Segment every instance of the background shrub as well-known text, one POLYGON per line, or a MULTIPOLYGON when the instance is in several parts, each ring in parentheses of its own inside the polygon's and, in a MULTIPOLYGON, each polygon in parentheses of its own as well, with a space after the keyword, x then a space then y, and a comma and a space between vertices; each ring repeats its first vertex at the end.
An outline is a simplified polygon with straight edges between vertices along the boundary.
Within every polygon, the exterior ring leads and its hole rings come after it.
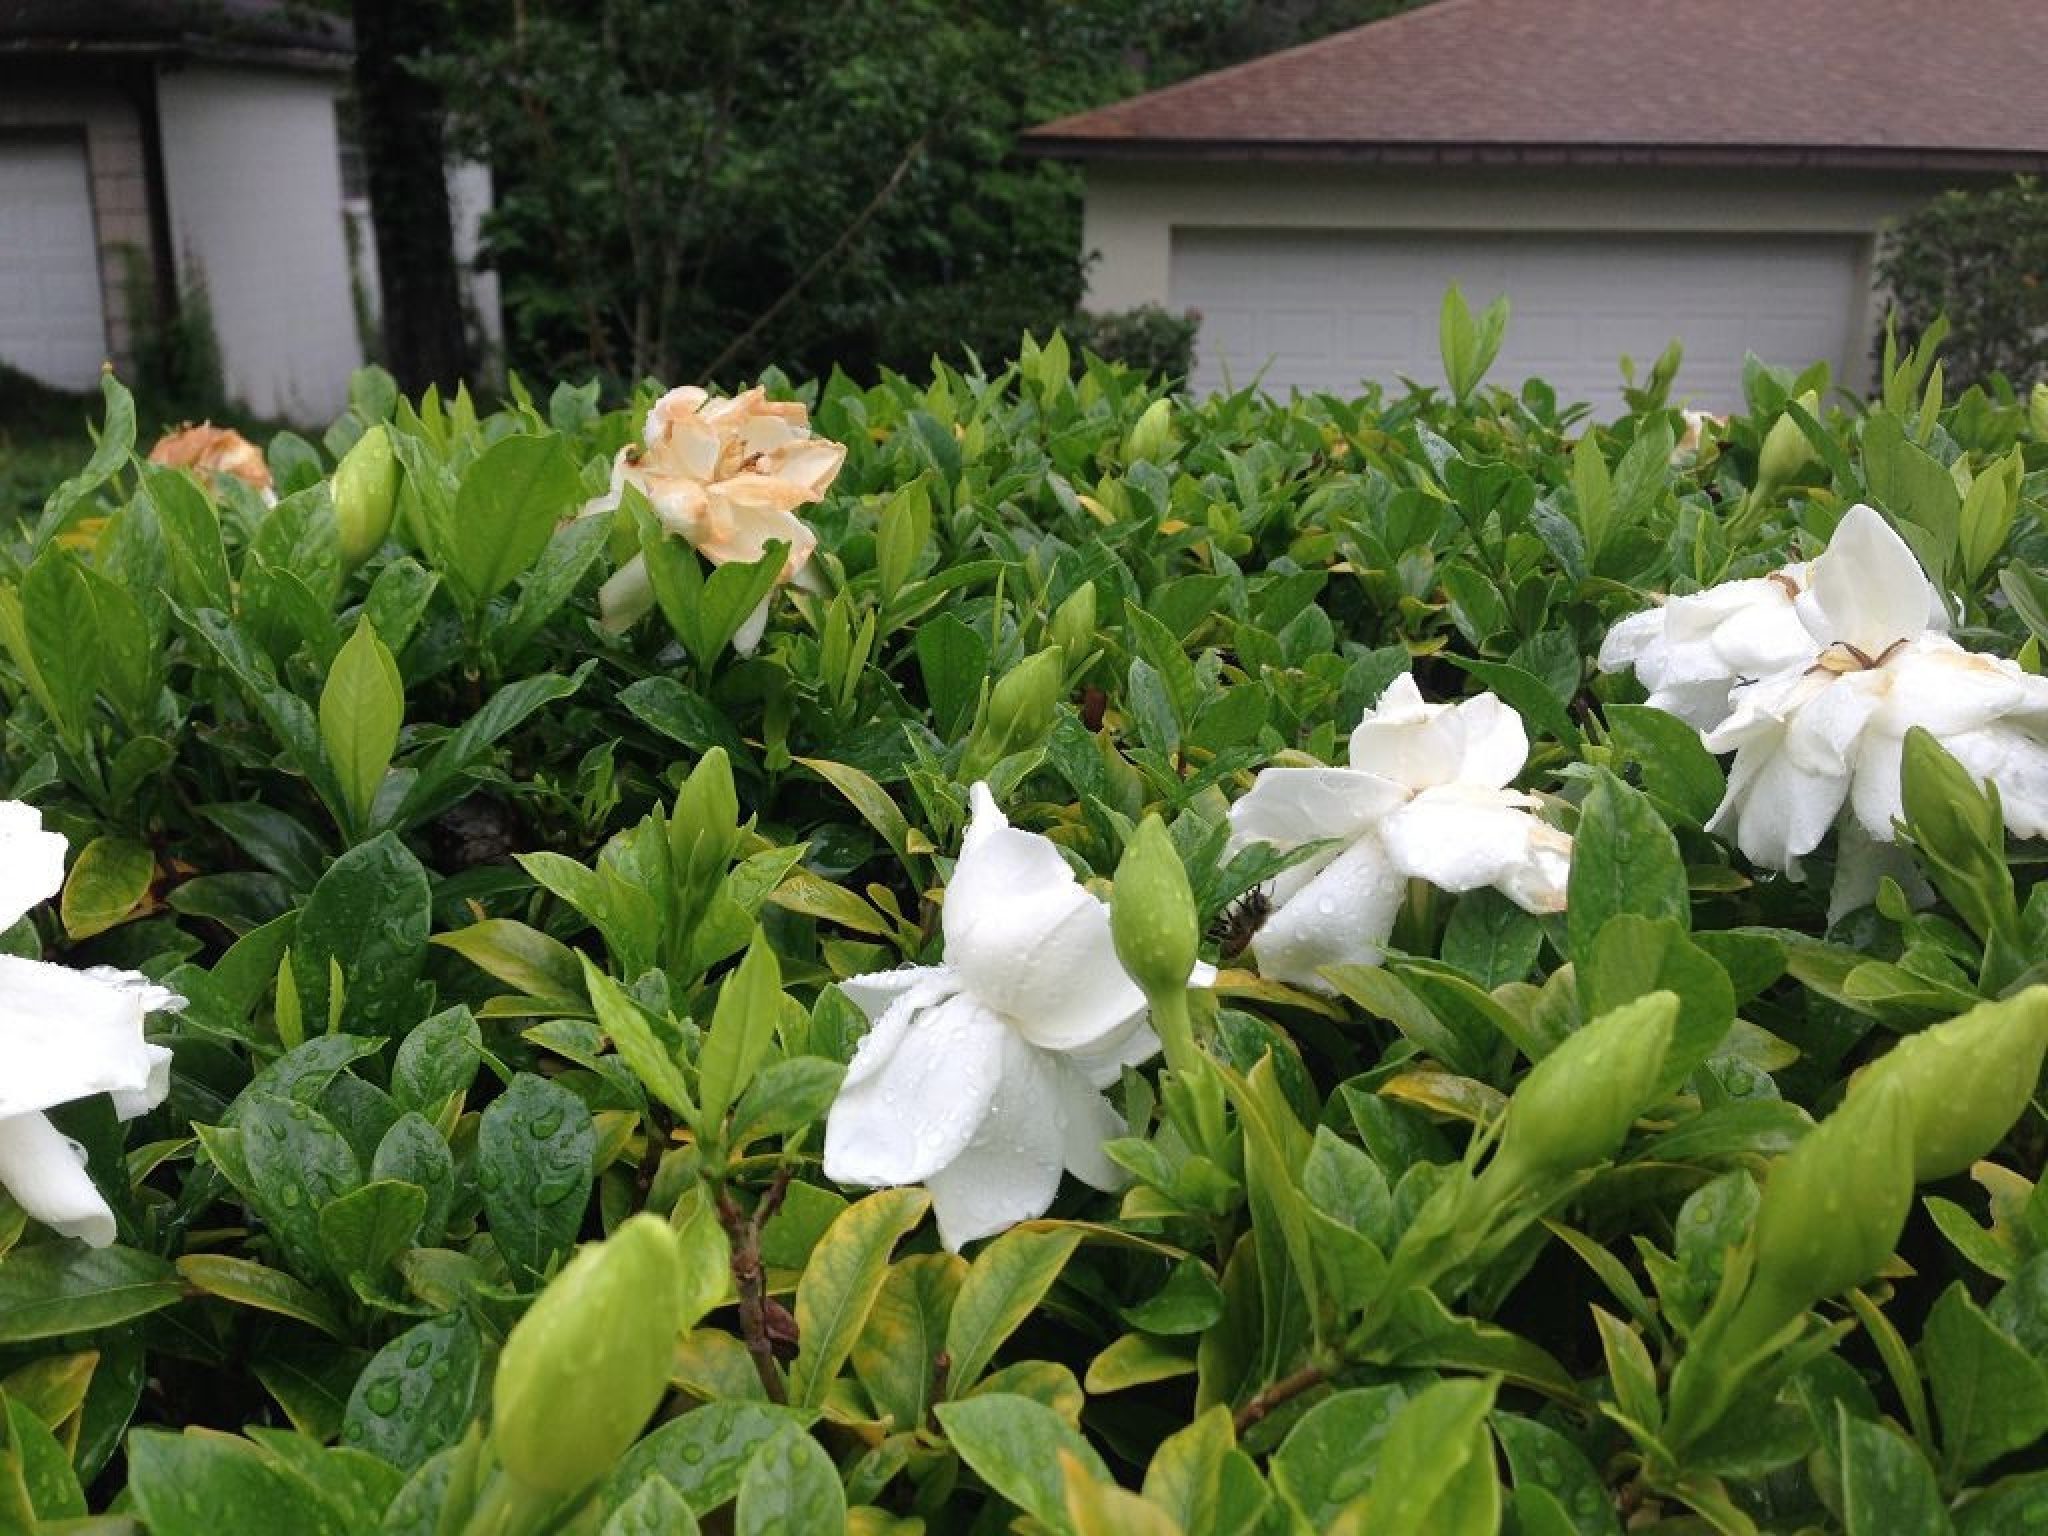
POLYGON ((1895 306, 1901 340, 1916 340, 1944 313, 1951 324, 1942 355, 1948 378, 1960 387, 2002 375, 2018 389, 2048 375, 2048 193, 2036 179, 2024 177, 1988 191, 1949 191, 1903 222, 1884 242, 1879 271, 1895 306))

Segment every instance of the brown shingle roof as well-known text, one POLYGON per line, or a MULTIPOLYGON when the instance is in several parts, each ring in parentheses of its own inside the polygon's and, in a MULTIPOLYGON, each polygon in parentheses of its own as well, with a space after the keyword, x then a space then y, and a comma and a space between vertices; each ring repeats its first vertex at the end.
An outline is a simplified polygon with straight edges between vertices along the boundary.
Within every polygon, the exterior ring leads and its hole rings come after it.
POLYGON ((1715 163, 1782 162, 1966 169, 2048 168, 2048 4, 2041 0, 1439 0, 1420 9, 1033 129, 1025 146, 1038 153, 1089 158, 1542 159, 1715 163))
POLYGON ((104 56, 184 57, 346 71, 353 56, 352 28, 345 19, 319 7, 290 0, 0 0, 0 58, 104 56))

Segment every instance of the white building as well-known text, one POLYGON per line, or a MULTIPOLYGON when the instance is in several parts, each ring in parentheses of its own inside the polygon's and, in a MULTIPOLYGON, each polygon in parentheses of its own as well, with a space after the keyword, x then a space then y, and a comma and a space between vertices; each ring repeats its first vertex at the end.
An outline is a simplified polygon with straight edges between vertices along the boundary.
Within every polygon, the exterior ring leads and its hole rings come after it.
POLYGON ((1618 407, 1621 355, 1645 368, 1674 336, 1686 347, 1675 393, 1715 408, 1736 404, 1744 352, 1796 367, 1824 357, 1851 388, 1866 383, 1883 308, 1872 273, 1878 233, 1940 190, 2048 167, 2048 12, 2035 0, 1439 0, 1401 15, 1039 128, 1026 140, 1035 152, 1079 161, 1085 174, 1090 307, 1110 310, 1151 303, 1200 313, 1194 385, 1355 390, 1361 380, 1441 382, 1436 323, 1443 290, 1455 281, 1475 308, 1504 291, 1513 311, 1494 382, 1543 376, 1565 397, 1618 407))
MULTIPOLYGON (((319 424, 345 407, 348 375, 364 361, 364 335, 374 335, 375 254, 359 189, 345 188, 338 105, 346 97, 352 53, 348 27, 332 17, 268 0, 0 0, 0 361, 61 389, 90 389, 104 360, 131 372, 139 339, 194 294, 204 293, 230 398, 257 415, 319 424)), ((472 169, 461 176, 466 226, 457 241, 470 254, 489 189, 472 169)), ((471 290, 487 335, 496 336, 495 282, 471 290)))

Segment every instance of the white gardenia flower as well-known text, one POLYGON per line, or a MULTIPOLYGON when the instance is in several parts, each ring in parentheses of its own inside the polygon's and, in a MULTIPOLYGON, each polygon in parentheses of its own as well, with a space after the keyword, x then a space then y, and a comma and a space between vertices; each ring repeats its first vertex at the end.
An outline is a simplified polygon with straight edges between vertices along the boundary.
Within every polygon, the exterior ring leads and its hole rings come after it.
POLYGON ((1648 693, 1647 703, 1705 731, 1720 725, 1729 715, 1729 694, 1739 682, 1812 662, 1819 649, 1793 606, 1809 581, 1809 566, 1795 563, 1767 576, 1725 582, 1697 593, 1672 598, 1616 623, 1604 638, 1596 664, 1606 673, 1632 668, 1648 693))
POLYGON ((1801 857, 1819 845, 1846 804, 1860 832, 1875 844, 1891 844, 1900 815, 1903 738, 1911 726, 1924 726, 1971 772, 1998 785, 2007 827, 2019 837, 2048 833, 2048 683, 2002 658, 1968 651, 1949 638, 1939 596, 1906 544, 1874 509, 1860 504, 1845 514, 1826 552, 1813 562, 1811 585, 1793 606, 1814 644, 1814 657, 1735 689, 1729 719, 1702 738, 1712 752, 1735 751, 1726 794, 1708 829, 1731 836, 1751 862, 1798 875, 1801 857))
POLYGON ((1519 714, 1490 692, 1455 704, 1426 704, 1409 673, 1394 681, 1351 735, 1349 768, 1270 768, 1261 772, 1249 793, 1232 808, 1230 852, 1260 842, 1285 850, 1332 838, 1338 843, 1281 873, 1269 889, 1272 910, 1249 946, 1263 976, 1326 994, 1336 989, 1318 973, 1325 965, 1377 963, 1411 877, 1457 892, 1491 886, 1532 913, 1564 910, 1572 847, 1571 837, 1534 816, 1537 798, 1507 788, 1527 760, 1528 741, 1519 714))
MULTIPOLYGON (((143 1039, 145 1014, 183 1007, 182 998, 137 973, 98 968, 85 971, 11 956, 0 956, 0 1185, 33 1218, 61 1233, 102 1248, 115 1240, 115 1217, 87 1175, 83 1151, 55 1128, 44 1111, 68 1102, 107 1092, 120 1118, 131 1119, 160 1104, 168 1090, 171 1053, 143 1039)), ((20 802, 0 802, 0 930, 9 927, 62 886, 65 843, 61 836, 42 830, 40 812, 20 802)))
MULTIPOLYGON (((1631 669, 1648 692, 1646 704, 1674 715, 1703 732, 1714 731, 1730 717, 1732 692, 1739 685, 1814 663, 1828 641, 1818 638, 1799 611, 1824 555, 1814 561, 1790 564, 1763 577, 1732 580, 1695 593, 1665 599, 1657 606, 1618 621, 1604 638, 1596 663, 1603 672, 1631 669)), ((1921 624, 1927 632, 1946 633, 1950 620, 1939 594, 1923 578, 1928 602, 1921 624)))
MULTIPOLYGON (((608 493, 585 504, 580 517, 615 512, 628 483, 640 489, 661 525, 716 564, 759 561, 770 542, 784 542, 790 550, 780 580, 800 580, 816 547, 816 536, 796 514, 797 508, 820 500, 840 471, 846 452, 844 445, 813 435, 803 403, 769 401, 760 387, 729 398, 716 398, 694 385, 667 392, 650 408, 640 445, 629 445, 615 457, 608 493)), ((655 601, 642 556, 635 555, 599 589, 600 613, 606 628, 624 630, 652 609, 655 601)), ((759 643, 769 610, 765 598, 734 637, 734 649, 746 655, 759 643)))
MULTIPOLYGON (((824 1172, 837 1183, 873 1187, 924 1183, 931 1195, 942 1242, 950 1250, 1044 1213, 1054 1198, 1063 1169, 1099 1189, 1117 1189, 1123 1178, 1101 1149, 1125 1127, 1101 1091, 1159 1050, 1142 995, 1116 960, 1107 905, 1084 889, 1048 838, 1011 828, 983 783, 971 790, 972 816, 943 906, 943 963, 860 976, 840 984, 873 1023, 853 1059, 825 1127, 824 1172)), ((1214 972, 1199 966, 1190 983, 1206 986, 1214 972)))
POLYGON ((1710 430, 1716 432, 1726 427, 1729 419, 1727 415, 1688 408, 1680 412, 1684 425, 1684 431, 1675 444, 1669 457, 1673 465, 1695 458, 1704 446, 1710 430))

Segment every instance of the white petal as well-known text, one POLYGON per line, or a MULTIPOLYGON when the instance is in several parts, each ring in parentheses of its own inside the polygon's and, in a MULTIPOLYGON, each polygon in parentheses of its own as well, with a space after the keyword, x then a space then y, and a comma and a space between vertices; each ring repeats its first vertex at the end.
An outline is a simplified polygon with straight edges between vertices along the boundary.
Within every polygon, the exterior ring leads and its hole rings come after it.
POLYGON ((1341 964, 1375 964, 1382 958, 1384 945, 1405 894, 1406 878, 1394 867, 1376 836, 1367 832, 1327 866, 1316 877, 1268 916, 1249 946, 1262 976, 1319 993, 1334 994, 1334 987, 1316 973, 1319 967, 1341 964))
POLYGON ((1662 607, 1653 607, 1615 622, 1603 639, 1597 658, 1598 670, 1611 673, 1637 667, 1644 657, 1660 646, 1664 636, 1665 616, 1662 607))
POLYGON ((0 801, 0 931, 11 927, 37 905, 57 894, 63 884, 66 841, 60 834, 43 831, 41 811, 21 801, 0 801))
POLYGON ((1067 1154, 1067 1116, 1058 1059, 1005 1032, 999 1088, 974 1137, 957 1157, 924 1181, 931 1194, 941 1242, 949 1251, 1044 1213, 1054 1200, 1067 1154))
POLYGON ((996 1093, 1009 1031, 1002 1021, 967 995, 957 995, 930 1007, 919 1007, 913 994, 893 1003, 860 1044, 827 1119, 823 1171, 836 1182, 870 1187, 919 1183, 956 1157, 978 1130, 996 1093))
POLYGON ((1860 739, 1888 692, 1887 678, 1879 671, 1867 671, 1836 675, 1818 674, 1815 680, 1827 683, 1804 696, 1803 702, 1787 718, 1783 749, 1797 768, 1817 774, 1834 775, 1849 770, 1858 754, 1860 739))
POLYGON ((731 643, 734 653, 741 657, 752 656, 763 637, 770 613, 771 596, 764 596, 734 633, 731 643))
POLYGON ((1009 827, 985 786, 977 783, 971 792, 973 814, 942 910, 946 963, 980 1002, 999 1013, 1029 1041, 1050 1050, 1071 1050, 1093 1046, 1129 1023, 1144 1007, 1143 996, 1117 962, 1106 905, 1083 889, 1049 839, 1009 827))
POLYGON ((1426 703, 1411 674, 1404 673, 1395 679, 1353 730, 1349 743, 1349 762, 1353 769, 1383 777, 1411 790, 1451 779, 1463 737, 1447 705, 1426 703))
POLYGON ((1129 1135, 1129 1128, 1112 1103, 1067 1062, 1059 1061, 1057 1085, 1063 1128, 1063 1160, 1066 1171, 1096 1189, 1113 1192, 1128 1183, 1128 1175, 1103 1152, 1104 1142, 1129 1135))
POLYGON ((1854 817, 1844 819, 1838 831, 1836 846, 1836 872, 1826 921, 1832 926, 1849 914, 1874 902, 1882 878, 1890 877, 1900 885, 1915 908, 1931 906, 1936 894, 1919 870, 1911 854, 1894 841, 1874 841, 1854 817))
POLYGON ((1944 637, 1928 637, 1895 654, 1879 671, 1888 682, 1884 703, 1884 725, 1900 736, 1912 725, 1921 725, 1943 740, 2014 715, 2024 715, 2037 724, 2048 724, 2048 679, 2031 676, 2004 658, 1966 651, 1944 637))
POLYGON ((1540 903, 1535 910, 1562 911, 1571 841, 1530 814, 1528 797, 1456 784, 1423 791, 1383 822, 1378 833, 1392 864, 1405 875, 1422 878, 1444 890, 1462 892, 1485 886, 1509 887, 1540 903))
MULTIPOLYGON (((1331 839, 1353 841, 1408 798, 1405 787, 1374 774, 1341 768, 1266 768, 1257 775, 1250 791, 1230 808, 1231 835, 1226 852, 1231 855, 1252 844, 1266 843, 1284 852, 1312 842, 1331 839)), ((1267 896, 1276 904, 1286 901, 1339 854, 1332 848, 1282 872, 1270 885, 1267 896)))
POLYGON ((1531 831, 1527 857, 1509 867, 1494 887, 1529 913, 1537 914, 1560 912, 1566 909, 1574 840, 1561 830, 1532 817, 1535 824, 1531 831))
POLYGON ((59 965, 0 955, 0 1090, 0 1118, 17 1116, 106 1091, 149 1095, 162 1079, 161 1059, 143 1039, 144 1001, 133 989, 100 981, 59 965))
POLYGON ((1734 676, 1725 676, 1714 680, 1666 685, 1648 692, 1645 703, 1672 715, 1703 732, 1713 731, 1726 722, 1731 712, 1731 696, 1737 680, 1734 676))
POLYGON ((1930 609, 1939 599, 1910 548, 1874 508, 1858 503, 1842 517, 1826 551, 1812 562, 1812 588, 1799 601, 1800 615, 1812 636, 1824 646, 1845 642, 1874 657, 1898 640, 1916 638, 1927 628, 1930 609))
POLYGON ((1763 579, 1757 584, 1762 588, 1743 611, 1726 617, 1715 629, 1710 639, 1719 674, 1735 678, 1756 678, 1790 667, 1810 665, 1818 649, 1799 616, 1790 595, 1778 581, 1763 579))
POLYGON ((168 1095, 173 1054, 168 1048, 146 1044, 144 1049, 149 1061, 149 1073, 144 1087, 139 1090, 115 1089, 110 1095, 117 1118, 123 1122, 140 1117, 161 1104, 168 1095))
MULTIPOLYGON (((1163 1047, 1145 1015, 1140 1014, 1116 1031, 1088 1047, 1067 1052, 1062 1058, 1095 1088, 1107 1088, 1116 1082, 1126 1066, 1139 1066, 1155 1057, 1163 1047)), ((1198 965, 1196 975, 1207 969, 1213 982, 1214 968, 1198 965)), ((1190 986, 1207 985, 1191 976, 1190 986)))
POLYGON ((1457 781, 1499 788, 1519 774, 1527 755, 1527 737, 1519 715, 1490 692, 1452 705, 1423 704, 1410 674, 1403 674, 1353 731, 1350 748, 1352 768, 1388 778, 1413 790, 1457 781))
POLYGON ((1782 732, 1778 741, 1757 740, 1740 748, 1731 767, 1726 794, 1707 830, 1732 837, 1746 857, 1753 863, 1797 876, 1800 858, 1819 844, 1841 808, 1849 789, 1849 772, 1826 774, 1800 768, 1782 747, 1782 732))
POLYGON ((645 491, 645 480, 633 466, 629 449, 622 448, 615 456, 606 493, 584 502, 577 514, 578 519, 608 514, 616 511, 621 504, 625 486, 629 483, 637 484, 645 491))
POLYGON ((1979 779, 1989 779, 1997 786, 2005 825, 2015 837, 2037 837, 2048 835, 2048 747, 2038 734, 2001 721, 1986 728, 1945 739, 1943 745, 1979 779))
POLYGON ((32 1113, 0 1118, 0 1184, 30 1217, 65 1235, 77 1238, 102 1249, 115 1242, 115 1217, 86 1172, 84 1151, 60 1133, 43 1114, 32 1113))
POLYGON ((176 991, 157 982, 141 972, 108 966, 89 966, 80 970, 79 974, 94 981, 115 987, 135 997, 146 1014, 163 1013, 181 1013, 187 1006, 188 1000, 176 991))
POLYGON ((609 632, 620 633, 634 625, 657 605, 643 555, 636 553, 600 586, 598 597, 601 624, 609 632))
POLYGON ((774 472, 778 478, 794 481, 806 487, 815 496, 821 496, 838 475, 846 454, 845 445, 824 438, 807 438, 778 452, 774 472))
POLYGON ((958 983, 943 966, 913 966, 848 978, 837 983, 842 993, 862 1011, 871 1022, 877 1021, 891 1004, 910 990, 919 989, 925 994, 920 1003, 936 1002, 949 991, 957 990, 958 983))
POLYGON ((1856 825, 1867 838, 1879 843, 1892 843, 1896 840, 1895 822, 1903 817, 1903 737, 1871 729, 1860 739, 1852 766, 1853 778, 1849 799, 1852 815, 1843 825, 1856 825))

